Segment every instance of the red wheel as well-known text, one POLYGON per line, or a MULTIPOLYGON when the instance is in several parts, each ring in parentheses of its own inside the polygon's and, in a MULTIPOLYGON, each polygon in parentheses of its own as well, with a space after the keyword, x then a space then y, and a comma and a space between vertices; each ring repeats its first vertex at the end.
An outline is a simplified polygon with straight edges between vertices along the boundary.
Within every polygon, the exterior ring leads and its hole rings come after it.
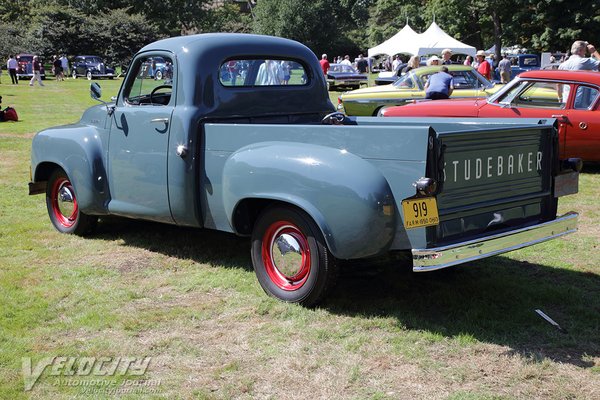
POLYGON ((46 195, 46 199, 47 207, 50 219, 57 230, 64 233, 71 233, 80 235, 89 232, 94 226, 97 220, 97 217, 84 214, 80 211, 74 187, 68 177, 63 170, 59 169, 52 174, 47 186, 46 195))
POLYGON ((334 258, 328 250, 318 228, 311 218, 303 212, 289 207, 273 207, 265 210, 259 217, 254 229, 252 239, 252 256, 254 268, 258 279, 266 293, 284 301, 300 303, 307 306, 312 306, 320 301, 333 284, 337 274, 337 269, 334 258))
POLYGON ((288 221, 276 221, 268 227, 267 231, 264 233, 262 242, 261 253, 263 264, 269 277, 274 284, 282 290, 290 291, 299 289, 305 284, 309 275, 311 267, 310 247, 307 239, 297 226, 288 221))

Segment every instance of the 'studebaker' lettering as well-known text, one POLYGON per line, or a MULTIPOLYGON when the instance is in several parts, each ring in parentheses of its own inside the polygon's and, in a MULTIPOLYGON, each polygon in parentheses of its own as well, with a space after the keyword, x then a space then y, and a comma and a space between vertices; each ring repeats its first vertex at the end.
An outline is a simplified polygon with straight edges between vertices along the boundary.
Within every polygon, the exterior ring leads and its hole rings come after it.
POLYGON ((519 153, 515 155, 501 156, 492 156, 481 158, 458 160, 451 161, 450 172, 447 172, 448 167, 447 163, 444 163, 444 180, 448 181, 448 173, 453 182, 476 180, 503 176, 504 175, 515 175, 528 173, 542 170, 542 165, 543 153, 540 151, 536 152, 519 153))

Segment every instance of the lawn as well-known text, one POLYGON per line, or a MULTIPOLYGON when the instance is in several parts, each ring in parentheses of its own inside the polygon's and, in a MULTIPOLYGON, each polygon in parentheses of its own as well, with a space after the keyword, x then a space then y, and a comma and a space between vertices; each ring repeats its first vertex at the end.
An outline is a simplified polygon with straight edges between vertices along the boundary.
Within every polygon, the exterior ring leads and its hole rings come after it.
MULTIPOLYGON (((587 167, 580 179, 580 194, 561 199, 560 213, 573 209, 581 213, 580 232, 555 241, 435 273, 413 274, 406 265, 354 266, 344 271, 332 296, 316 310, 278 302, 264 295, 252 272, 248 240, 222 233, 112 218, 102 220, 96 233, 86 238, 62 235, 51 228, 43 196, 27 196, 30 143, 35 131, 58 124, 77 122, 82 110, 95 103, 89 96, 89 81, 68 79, 64 82, 46 81, 46 87, 0 84, 3 106, 12 105, 18 110, 21 122, 0 124, 0 399, 126 398, 189 399, 600 399, 600 206, 600 167, 587 167), (113 363, 119 357, 150 358, 143 376, 128 373, 69 375, 69 368, 47 368, 28 392, 23 387, 29 359, 33 369, 48 357, 71 357, 80 368, 86 358, 113 363), (540 308, 564 328, 560 332, 534 312, 540 308)), ((105 100, 117 93, 121 80, 101 81, 105 100)))

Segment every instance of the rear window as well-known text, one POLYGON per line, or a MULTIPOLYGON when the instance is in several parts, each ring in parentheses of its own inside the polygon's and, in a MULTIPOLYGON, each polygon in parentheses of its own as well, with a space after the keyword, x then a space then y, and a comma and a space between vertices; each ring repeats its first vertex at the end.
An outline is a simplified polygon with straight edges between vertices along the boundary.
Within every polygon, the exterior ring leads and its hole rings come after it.
POLYGON ((300 86, 308 84, 308 76, 306 68, 299 61, 289 60, 267 59, 232 59, 226 61, 220 66, 219 75, 219 79, 222 85, 230 87, 280 86, 291 85, 300 86))

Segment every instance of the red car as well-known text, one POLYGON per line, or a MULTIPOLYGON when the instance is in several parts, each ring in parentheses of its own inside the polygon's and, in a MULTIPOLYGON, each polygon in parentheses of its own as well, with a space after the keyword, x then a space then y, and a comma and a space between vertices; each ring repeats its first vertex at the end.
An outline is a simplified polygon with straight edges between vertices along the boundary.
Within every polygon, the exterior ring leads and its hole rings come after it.
MULTIPOLYGON (((16 56, 16 59, 18 63, 17 75, 18 79, 31 79, 33 76, 33 61, 34 55, 32 54, 21 53, 16 56)), ((40 71, 40 75, 41 79, 45 79, 45 70, 42 64, 40 71)))
POLYGON ((488 98, 426 101, 422 101, 402 106, 384 108, 379 115, 386 117, 400 116, 405 117, 465 117, 510 118, 518 117, 533 118, 555 118, 559 121, 560 158, 577 157, 587 161, 600 162, 600 72, 587 71, 537 70, 522 73, 498 92, 488 98))

